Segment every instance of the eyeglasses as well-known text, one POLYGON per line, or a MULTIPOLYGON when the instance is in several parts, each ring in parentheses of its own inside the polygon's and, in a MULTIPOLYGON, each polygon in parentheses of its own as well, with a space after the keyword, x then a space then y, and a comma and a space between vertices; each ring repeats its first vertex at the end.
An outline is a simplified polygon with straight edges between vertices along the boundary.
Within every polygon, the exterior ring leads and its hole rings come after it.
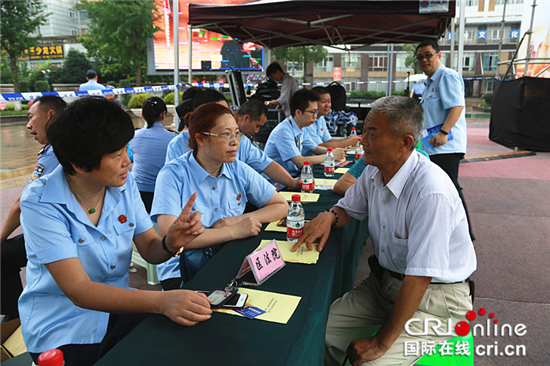
POLYGON ((318 112, 318 110, 314 110, 312 111, 308 110, 304 110, 304 112, 313 113, 311 114, 316 115, 318 112))
POLYGON ((437 54, 440 51, 437 51, 433 53, 427 53, 424 55, 419 55, 414 58, 419 62, 421 61, 425 58, 426 60, 430 60, 433 56, 437 54))
POLYGON ((238 142, 241 141, 241 140, 244 135, 243 133, 239 132, 238 132, 234 134, 229 133, 217 134, 206 132, 202 132, 202 134, 217 137, 222 137, 226 143, 229 143, 235 140, 238 142))

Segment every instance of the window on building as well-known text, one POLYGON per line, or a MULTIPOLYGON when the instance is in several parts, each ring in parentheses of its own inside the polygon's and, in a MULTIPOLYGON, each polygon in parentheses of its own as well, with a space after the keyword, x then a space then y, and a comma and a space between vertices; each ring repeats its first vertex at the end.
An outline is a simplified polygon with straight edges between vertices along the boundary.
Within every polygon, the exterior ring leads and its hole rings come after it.
POLYGON ((474 71, 475 63, 475 53, 466 53, 468 54, 464 54, 463 59, 463 68, 462 66, 463 71, 474 71))
POLYGON ((501 30, 499 29, 493 29, 491 32, 491 39, 494 40, 500 40, 502 35, 501 34, 501 30))
POLYGON ((342 82, 344 87, 347 92, 357 91, 360 90, 360 84, 357 83, 361 81, 360 80, 359 78, 343 78, 342 82))
POLYGON ((334 67, 334 65, 333 56, 327 56, 324 60, 314 65, 314 71, 321 72, 332 72, 334 67))
POLYGON ((360 63, 361 61, 361 55, 358 53, 346 53, 342 54, 342 68, 345 69, 360 69, 361 65, 360 63))
POLYGON ((287 62, 287 71, 289 74, 290 75, 294 77, 301 77, 303 74, 303 63, 299 62, 287 62))
POLYGON ((69 9, 69 17, 72 18, 76 18, 76 14, 74 9, 69 9))
POLYGON ((475 30, 465 30, 464 35, 464 39, 467 40, 472 40, 474 35, 475 30))
POLYGON ((406 71, 412 72, 414 71, 413 67, 406 67, 405 65, 405 61, 408 56, 408 54, 403 52, 404 53, 397 53, 396 58, 396 71, 399 72, 408 72, 406 71))
POLYGON ((477 7, 478 5, 478 0, 467 0, 466 5, 467 6, 473 6, 477 7))
POLYGON ((498 54, 496 53, 486 53, 484 57, 484 62, 483 66, 485 71, 497 71, 498 63, 498 54))
POLYGON ((386 71, 387 69, 387 56, 383 55, 369 55, 369 68, 368 66, 369 71, 386 71))
POLYGON ((78 31, 77 28, 73 28, 75 27, 71 28, 71 35, 74 36, 78 35, 78 31))

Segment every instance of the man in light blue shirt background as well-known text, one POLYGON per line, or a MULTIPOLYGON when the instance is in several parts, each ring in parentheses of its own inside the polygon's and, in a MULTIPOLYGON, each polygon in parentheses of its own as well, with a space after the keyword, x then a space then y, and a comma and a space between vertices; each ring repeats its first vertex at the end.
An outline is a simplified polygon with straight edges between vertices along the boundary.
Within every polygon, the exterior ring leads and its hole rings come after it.
POLYGON ((471 239, 475 241, 467 208, 458 179, 460 161, 466 153, 467 137, 465 111, 464 82, 457 72, 444 66, 441 61, 441 54, 439 46, 435 40, 425 40, 418 45, 415 52, 417 61, 421 69, 429 78, 425 81, 426 86, 421 101, 425 115, 424 130, 423 137, 428 135, 427 130, 431 128, 439 129, 432 138, 427 141, 432 145, 427 147, 423 140, 422 149, 429 155, 431 160, 445 171, 454 183, 464 206, 469 225, 471 239))
POLYGON ((420 100, 425 89, 425 87, 424 80, 418 80, 413 86, 410 95, 410 97, 416 100, 420 101, 420 100))
MULTIPOLYGON (((20 205, 21 194, 12 205, 0 232, 1 252, 1 282, 2 294, 0 307, 7 320, 19 317, 17 302, 20 295, 23 290, 20 275, 21 268, 26 266, 27 260, 25 245, 25 239, 23 233, 7 239, 20 225, 20 216, 21 212, 20 205)), ((47 137, 47 129, 54 118, 66 108, 67 104, 59 97, 51 95, 45 95, 36 99, 28 112, 29 121, 26 127, 38 142, 44 145, 39 154, 36 165, 28 184, 41 177, 51 173, 59 164, 47 137)))
MULTIPOLYGON (((292 116, 279 123, 271 133, 266 144, 265 151, 267 155, 286 169, 290 175, 294 177, 298 176, 303 166, 304 161, 310 161, 311 165, 323 164, 327 148, 318 145, 304 128, 313 124, 318 111, 317 104, 320 98, 311 90, 303 89, 296 92, 292 97, 290 101, 290 105, 292 116), (305 157, 304 155, 310 150, 316 155, 305 157)), ((344 158, 345 152, 341 149, 335 149, 333 152, 336 160, 340 160, 344 158)))
MULTIPOLYGON (((329 114, 331 110, 331 96, 328 89, 318 85, 311 90, 319 96, 320 99, 317 104, 318 110, 317 118, 313 124, 305 128, 313 141, 322 147, 345 148, 350 146, 355 147, 360 136, 352 136, 341 138, 334 138, 331 136, 324 117, 329 114)), ((309 156, 314 155, 312 151, 307 151, 304 155, 309 156)))
POLYGON ((88 70, 86 74, 86 78, 87 82, 79 85, 79 91, 100 90, 104 90, 105 86, 97 82, 98 80, 98 75, 96 71, 92 69, 88 70))

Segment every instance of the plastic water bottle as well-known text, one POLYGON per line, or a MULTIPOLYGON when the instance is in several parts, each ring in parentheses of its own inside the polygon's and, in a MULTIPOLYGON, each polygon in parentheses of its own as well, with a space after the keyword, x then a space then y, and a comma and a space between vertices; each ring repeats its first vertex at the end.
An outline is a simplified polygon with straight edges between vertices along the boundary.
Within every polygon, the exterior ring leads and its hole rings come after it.
POLYGON ((350 136, 357 136, 357 132, 355 127, 352 127, 350 134, 350 136))
POLYGON ((301 172, 301 178, 302 182, 301 187, 301 191, 306 193, 310 193, 314 191, 315 184, 312 169, 310 165, 310 161, 304 161, 304 165, 301 172))
POLYGON ((332 154, 333 149, 329 147, 327 150, 324 162, 324 173, 325 177, 332 177, 334 176, 335 166, 335 159, 333 153, 332 154))
POLYGON ((361 139, 359 136, 358 141, 355 150, 355 159, 356 161, 362 158, 364 153, 364 151, 362 147, 360 141, 361 143, 361 139))
POLYGON ((304 225, 305 215, 303 207, 301 203, 301 196, 298 194, 293 194, 292 197, 292 202, 289 208, 287 215, 287 241, 296 242, 301 237, 303 233, 303 229, 304 225))
POLYGON ((52 349, 44 352, 40 354, 37 361, 38 361, 38 366, 61 366, 65 365, 64 358, 62 351, 58 349, 52 349))

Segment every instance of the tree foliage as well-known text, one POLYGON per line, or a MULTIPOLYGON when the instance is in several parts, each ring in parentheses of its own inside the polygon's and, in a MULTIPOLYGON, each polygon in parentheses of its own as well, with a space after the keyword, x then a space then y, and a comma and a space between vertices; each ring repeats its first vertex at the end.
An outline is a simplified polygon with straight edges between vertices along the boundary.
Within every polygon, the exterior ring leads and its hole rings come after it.
POLYGON ((48 15, 41 12, 42 1, 38 0, 21 0, 17 1, 0 1, 1 13, 1 28, 2 34, 0 38, 1 47, 2 51, 8 55, 15 92, 20 92, 19 78, 17 61, 18 57, 22 56, 26 49, 37 44, 37 37, 32 35, 37 31, 39 26, 45 23, 48 15))
POLYGON ((61 83, 76 84, 83 83, 86 81, 85 77, 87 70, 91 68, 90 62, 84 54, 76 50, 71 49, 68 53, 62 68, 59 70, 58 79, 55 81, 61 83))
POLYGON ((299 62, 303 64, 304 76, 305 81, 305 76, 306 64, 311 61, 316 63, 320 62, 327 57, 328 53, 327 49, 323 46, 319 45, 315 45, 311 46, 304 46, 283 48, 279 48, 272 50, 277 59, 284 59, 291 62, 299 62))
POLYGON ((418 44, 403 44, 403 50, 407 52, 408 52, 408 54, 405 60, 405 67, 410 68, 414 71, 414 75, 415 74, 421 73, 421 70, 415 57, 415 51, 418 44))
POLYGON ((142 76, 142 64, 146 62, 147 42, 159 28, 153 26, 153 21, 161 17, 156 11, 155 2, 138 0, 124 1, 92 1, 80 0, 78 7, 86 11, 91 20, 89 32, 85 35, 78 38, 87 49, 89 57, 93 57, 101 62, 100 73, 118 74, 123 70, 133 70, 136 78, 136 84, 140 87, 142 76))

